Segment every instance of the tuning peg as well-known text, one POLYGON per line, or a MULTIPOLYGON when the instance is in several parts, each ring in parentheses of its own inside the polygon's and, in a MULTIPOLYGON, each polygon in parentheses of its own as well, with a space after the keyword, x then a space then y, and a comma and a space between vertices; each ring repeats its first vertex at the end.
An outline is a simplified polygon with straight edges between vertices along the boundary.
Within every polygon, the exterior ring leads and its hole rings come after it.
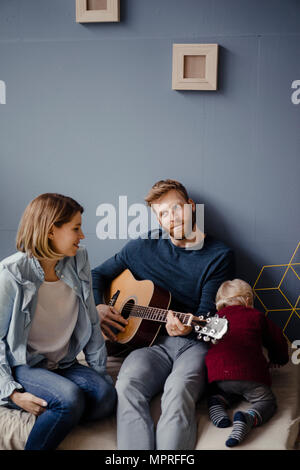
POLYGON ((218 340, 217 339, 213 339, 211 340, 212 344, 217 344, 218 342, 218 340))
POLYGON ((199 331, 200 327, 201 326, 197 325, 194 327, 195 331, 199 331))
POLYGON ((198 339, 202 339, 202 337, 201 332, 197 337, 198 339))
POLYGON ((204 336, 203 339, 205 342, 209 342, 210 341, 210 337, 208 336, 204 336))

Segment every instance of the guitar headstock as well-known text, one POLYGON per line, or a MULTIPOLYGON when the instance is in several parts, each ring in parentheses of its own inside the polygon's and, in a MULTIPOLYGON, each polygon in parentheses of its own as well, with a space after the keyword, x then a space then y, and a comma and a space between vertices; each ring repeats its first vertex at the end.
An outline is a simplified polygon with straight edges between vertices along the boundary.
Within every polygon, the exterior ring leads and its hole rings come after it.
POLYGON ((198 333, 197 339, 202 339, 205 341, 211 341, 215 344, 219 340, 225 335, 228 329, 228 320, 224 317, 219 317, 217 313, 216 315, 209 317, 205 318, 202 316, 197 317, 193 317, 193 324, 195 323, 197 324, 192 326, 194 326, 194 330, 198 333))

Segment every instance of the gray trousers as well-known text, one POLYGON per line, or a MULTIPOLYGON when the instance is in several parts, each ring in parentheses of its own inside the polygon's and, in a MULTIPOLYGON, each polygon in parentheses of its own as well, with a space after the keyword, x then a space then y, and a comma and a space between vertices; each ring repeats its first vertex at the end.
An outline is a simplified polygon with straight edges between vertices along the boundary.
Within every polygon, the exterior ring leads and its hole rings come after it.
POLYGON ((116 385, 118 395, 117 416, 117 437, 119 450, 177 450, 194 449, 196 441, 197 428, 195 408, 197 400, 202 396, 206 386, 205 357, 207 350, 207 345, 201 342, 183 337, 160 336, 153 346, 135 350, 126 358, 121 368, 116 385), (161 414, 155 430, 150 411, 150 401, 157 394, 162 391, 161 414))
POLYGON ((270 387, 266 385, 249 381, 239 381, 229 380, 227 381, 217 381, 215 384, 221 393, 217 393, 217 389, 214 390, 214 395, 221 395, 225 400, 229 407, 242 398, 251 403, 251 407, 247 411, 254 410, 260 419, 258 424, 262 424, 269 420, 274 414, 277 408, 276 399, 270 387))

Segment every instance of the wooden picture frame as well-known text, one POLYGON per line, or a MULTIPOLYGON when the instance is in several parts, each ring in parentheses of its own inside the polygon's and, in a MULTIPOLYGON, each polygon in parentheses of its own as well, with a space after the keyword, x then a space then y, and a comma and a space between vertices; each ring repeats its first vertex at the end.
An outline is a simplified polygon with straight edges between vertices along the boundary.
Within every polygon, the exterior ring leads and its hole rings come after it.
POLYGON ((172 87, 173 90, 216 90, 217 88, 218 51, 218 44, 173 44, 172 87))
POLYGON ((120 22, 120 11, 119 0, 76 0, 76 22, 80 23, 99 22, 120 22))

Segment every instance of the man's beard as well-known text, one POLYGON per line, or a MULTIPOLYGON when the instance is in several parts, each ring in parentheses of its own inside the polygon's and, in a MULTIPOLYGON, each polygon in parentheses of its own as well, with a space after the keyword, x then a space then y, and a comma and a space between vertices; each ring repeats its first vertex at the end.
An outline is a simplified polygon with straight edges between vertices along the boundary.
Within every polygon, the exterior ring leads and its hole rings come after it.
POLYGON ((191 219, 189 218, 184 220, 188 220, 189 221, 184 223, 184 222, 179 226, 174 226, 169 229, 169 233, 171 237, 177 240, 190 240, 195 237, 191 234, 195 233, 196 227, 196 211, 193 211, 191 215, 191 219), (192 235, 192 237, 189 236, 192 235))
POLYGON ((193 236, 191 237, 189 236, 193 234, 193 230, 195 229, 194 223, 192 226, 190 224, 186 224, 188 225, 186 228, 184 224, 180 225, 182 226, 172 227, 169 231, 169 233, 171 237, 177 240, 189 240, 194 237, 193 236), (187 234, 186 232, 187 230, 187 234))
POLYGON ((179 226, 170 228, 169 233, 172 238, 180 240, 184 240, 185 239, 184 232, 184 225, 179 226))

